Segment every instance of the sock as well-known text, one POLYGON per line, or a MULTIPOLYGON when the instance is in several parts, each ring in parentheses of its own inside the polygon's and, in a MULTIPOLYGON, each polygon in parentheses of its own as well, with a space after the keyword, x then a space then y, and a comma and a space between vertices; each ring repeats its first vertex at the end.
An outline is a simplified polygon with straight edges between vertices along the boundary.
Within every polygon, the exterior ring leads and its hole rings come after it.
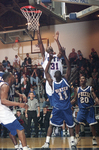
POLYGON ((71 136, 71 141, 74 141, 74 136, 71 136))
POLYGON ((65 130, 63 130, 63 135, 65 135, 65 130))
POLYGON ((16 150, 18 148, 20 147, 17 145, 14 146, 16 150))
POLYGON ((20 145, 21 143, 21 141, 19 140, 20 145))
POLYGON ((93 139, 96 139, 95 135, 94 137, 93 135, 93 139))
POLYGON ((46 139, 46 143, 50 143, 50 136, 47 136, 46 139))
POLYGON ((28 150, 28 148, 29 147, 25 146, 24 145, 23 150, 28 150))
POLYGON ((79 138, 79 134, 76 134, 76 138, 79 138))

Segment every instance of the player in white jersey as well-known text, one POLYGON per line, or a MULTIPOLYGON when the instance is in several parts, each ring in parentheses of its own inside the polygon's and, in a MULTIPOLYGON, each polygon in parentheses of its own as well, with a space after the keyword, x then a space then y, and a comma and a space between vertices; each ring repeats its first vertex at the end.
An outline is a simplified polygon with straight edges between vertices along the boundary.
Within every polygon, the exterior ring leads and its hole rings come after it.
MULTIPOLYGON (((57 54, 59 55, 55 54, 54 53, 53 48, 50 46, 47 47, 46 52, 45 50, 41 39, 40 30, 38 30, 38 44, 40 48, 41 53, 43 58, 43 62, 42 66, 45 71, 45 69, 49 60, 49 56, 50 54, 54 54, 54 55, 52 56, 54 57, 52 61, 51 60, 51 64, 49 68, 49 72, 51 76, 52 79, 55 80, 54 75, 54 73, 58 70, 62 71, 60 72, 63 73, 63 67, 61 61, 61 59, 60 59, 62 55, 61 56, 62 50, 62 48, 59 41, 59 32, 56 32, 55 36, 54 37, 55 40, 57 44, 59 49, 59 54, 57 54)), ((50 104, 53 105, 52 102, 51 98, 52 94, 52 90, 47 80, 46 83, 46 92, 50 101, 50 104)), ((44 76, 46 79, 45 75, 44 76)))
POLYGON ((12 73, 8 73, 10 72, 6 73, 5 73, 2 78, 3 78, 4 82, 1 82, 0 85, 0 123, 5 127, 8 129, 12 136, 12 139, 15 140, 14 137, 17 133, 18 135, 18 136, 22 143, 23 149, 24 150, 29 150, 28 146, 27 148, 26 138, 24 132, 24 128, 22 127, 17 119, 9 108, 9 106, 17 106, 27 109, 28 107, 27 105, 23 103, 13 102, 8 100, 8 96, 9 90, 14 81, 14 75, 13 77, 12 73))

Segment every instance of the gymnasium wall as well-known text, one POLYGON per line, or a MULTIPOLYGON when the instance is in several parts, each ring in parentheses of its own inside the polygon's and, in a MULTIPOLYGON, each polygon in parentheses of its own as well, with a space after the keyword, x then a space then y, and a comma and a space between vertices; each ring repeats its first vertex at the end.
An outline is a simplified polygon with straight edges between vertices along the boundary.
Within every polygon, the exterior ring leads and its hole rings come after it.
MULTIPOLYGON (((54 40, 53 36, 57 30, 60 34, 59 36, 60 44, 66 48, 66 52, 67 56, 68 56, 72 49, 73 48, 75 48, 76 51, 80 49, 82 52, 84 57, 88 58, 91 51, 91 48, 95 48, 95 49, 99 55, 99 21, 88 21, 90 22, 86 22, 72 23, 64 24, 52 26, 41 27, 41 34, 42 38, 47 38, 49 39, 49 43, 53 48, 56 53, 58 52, 58 48, 57 45, 54 40)), ((6 57, 4 56, 8 56, 8 58, 12 65, 14 57, 17 53, 17 51, 14 51, 12 48, 12 44, 10 44, 4 45, 0 40, 0 63, 6 57)), ((19 52, 20 50, 20 54, 23 53, 28 53, 26 52, 31 53, 31 42, 25 42, 21 43, 21 45, 19 52)), ((37 54, 31 54, 32 58, 34 57, 38 57, 36 58, 39 59, 39 55, 37 54)), ((24 55, 22 58, 21 56, 21 62, 23 61, 22 59, 24 59, 25 55, 25 54, 24 55)), ((37 38, 37 34, 36 33, 35 38, 37 38)))

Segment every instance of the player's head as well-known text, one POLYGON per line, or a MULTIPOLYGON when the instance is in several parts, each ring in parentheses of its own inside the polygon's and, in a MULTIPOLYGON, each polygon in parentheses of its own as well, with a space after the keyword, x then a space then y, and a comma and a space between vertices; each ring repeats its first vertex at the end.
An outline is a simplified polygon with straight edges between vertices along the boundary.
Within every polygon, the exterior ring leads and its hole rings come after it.
POLYGON ((0 64, 0 71, 3 71, 3 67, 1 61, 0 64))
POLYGON ((2 77, 5 82, 6 82, 11 86, 15 81, 14 75, 10 72, 6 72, 8 73, 4 73, 2 77))
POLYGON ((61 73, 58 69, 58 71, 56 71, 54 77, 55 77, 57 82, 60 82, 62 77, 61 73))
POLYGON ((80 77, 80 86, 86 85, 86 77, 83 73, 80 77))
POLYGON ((52 52, 54 52, 52 47, 50 46, 48 46, 46 50, 47 53, 52 54, 54 53, 52 52))

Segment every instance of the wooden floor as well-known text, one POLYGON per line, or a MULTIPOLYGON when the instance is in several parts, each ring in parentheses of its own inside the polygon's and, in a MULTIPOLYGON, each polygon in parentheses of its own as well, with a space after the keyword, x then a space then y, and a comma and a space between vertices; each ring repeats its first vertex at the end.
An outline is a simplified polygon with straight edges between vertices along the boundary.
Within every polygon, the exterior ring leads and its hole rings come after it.
MULTIPOLYGON (((50 148, 51 149, 59 150, 63 149, 61 150, 66 150, 70 148, 70 138, 68 137, 51 137, 50 148)), ((99 137, 97 137, 97 141, 98 145, 97 146, 93 146, 92 143, 92 137, 81 137, 81 139, 78 144, 77 147, 78 150, 85 150, 83 149, 90 150, 99 150, 99 137)), ((28 144, 30 148, 38 150, 42 148, 41 147, 45 142, 45 137, 42 137, 38 138, 27 138, 27 146, 28 144)), ((0 138, 0 150, 9 149, 9 150, 12 149, 10 150, 14 149, 14 147, 12 141, 11 142, 10 138, 0 138)))

